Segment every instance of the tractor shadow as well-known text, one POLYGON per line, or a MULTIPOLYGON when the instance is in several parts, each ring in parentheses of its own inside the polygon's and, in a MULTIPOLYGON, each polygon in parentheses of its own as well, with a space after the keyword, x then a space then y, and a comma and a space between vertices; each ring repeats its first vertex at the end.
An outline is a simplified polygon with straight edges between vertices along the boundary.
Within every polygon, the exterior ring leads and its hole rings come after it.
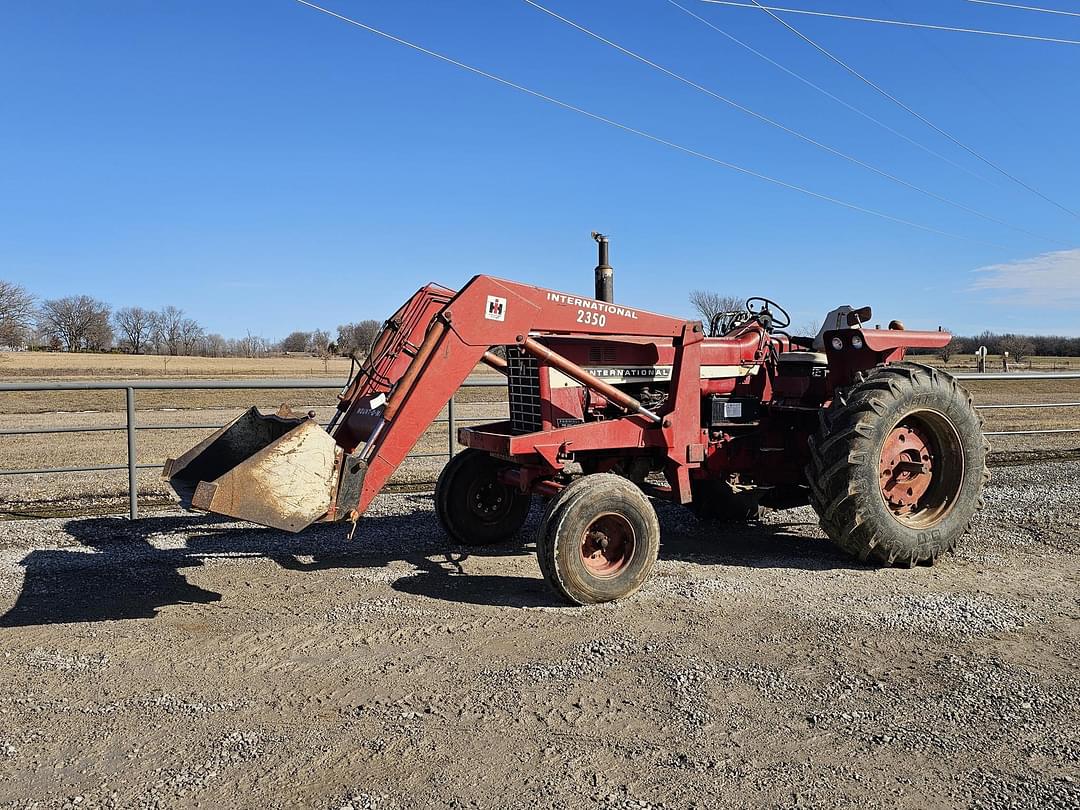
POLYGON ((686 509, 677 505, 657 503, 657 510, 662 540, 659 559, 710 565, 733 566, 756 569, 786 569, 808 571, 844 570, 863 571, 873 570, 876 566, 857 561, 836 548, 823 534, 818 527, 817 517, 809 507, 768 513, 762 521, 743 522, 700 521, 686 509))
POLYGON ((13 606, 0 617, 0 627, 155 618, 162 607, 174 605, 208 605, 228 597, 188 580, 187 570, 219 564, 219 560, 270 560, 287 571, 316 573, 332 569, 379 569, 404 561, 411 570, 400 578, 401 591, 446 600, 516 607, 556 603, 541 580, 528 577, 466 575, 462 563, 469 558, 489 556, 507 557, 532 554, 522 542, 487 549, 469 549, 450 545, 438 527, 428 495, 400 496, 417 503, 406 515, 366 515, 353 539, 348 538, 348 524, 319 524, 297 534, 251 526, 208 515, 175 515, 144 518, 135 522, 115 517, 76 519, 65 522, 63 547, 33 550, 18 562, 25 571, 21 590, 13 606))
MULTIPOLYGON (((22 589, 13 607, 0 618, 0 627, 154 618, 162 607, 174 605, 208 605, 227 597, 189 581, 185 571, 218 564, 218 560, 269 560, 287 571, 310 573, 336 569, 377 570, 403 562, 410 571, 387 580, 396 592, 450 602, 513 608, 563 606, 541 578, 534 560, 527 560, 528 575, 468 573, 464 562, 481 558, 532 558, 534 551, 532 539, 543 512, 538 498, 519 539, 495 547, 471 548, 449 545, 432 512, 430 495, 397 496, 413 502, 404 514, 369 514, 360 522, 356 537, 349 540, 347 524, 318 524, 299 534, 246 526, 208 515, 177 515, 145 518, 133 523, 125 518, 96 518, 69 520, 64 527, 71 546, 34 550, 19 562, 26 569, 22 589)), ((661 559, 691 562, 695 564, 814 570, 867 568, 839 554, 805 522, 774 522, 743 525, 701 523, 679 506, 658 505, 662 534, 661 559)))

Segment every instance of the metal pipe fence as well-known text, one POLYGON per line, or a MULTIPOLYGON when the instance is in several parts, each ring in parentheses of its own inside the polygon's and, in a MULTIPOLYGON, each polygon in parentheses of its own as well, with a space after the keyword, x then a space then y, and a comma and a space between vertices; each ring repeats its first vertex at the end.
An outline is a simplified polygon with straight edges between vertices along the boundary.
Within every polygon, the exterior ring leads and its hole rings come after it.
MULTIPOLYGON (((91 472, 128 471, 129 517, 134 520, 138 518, 137 474, 140 469, 163 469, 163 464, 137 464, 137 431, 219 429, 223 424, 139 424, 136 415, 136 392, 140 390, 296 390, 343 389, 346 384, 338 380, 312 379, 289 379, 285 380, 189 380, 76 381, 66 382, 0 383, 0 392, 83 391, 123 391, 125 395, 126 422, 122 425, 98 426, 68 426, 0 429, 0 436, 36 435, 125 431, 127 443, 127 463, 62 467, 45 467, 21 469, 0 469, 0 476, 91 472)), ((412 453, 409 458, 451 457, 454 453, 457 423, 487 421, 479 418, 460 418, 456 417, 454 397, 447 405, 447 417, 434 420, 434 424, 448 424, 447 453, 412 453)), ((461 388, 505 387, 504 379, 469 378, 461 388)))
MULTIPOLYGON (((139 424, 136 417, 136 392, 142 390, 280 390, 343 389, 346 384, 338 380, 318 379, 252 379, 248 380, 153 380, 38 382, 0 382, 0 392, 83 391, 124 391, 126 420, 124 425, 12 428, 0 430, 0 436, 40 435, 74 433, 126 432, 126 463, 98 465, 17 469, 0 469, 0 476, 93 472, 128 471, 129 516, 133 520, 138 518, 137 474, 139 470, 163 468, 162 464, 137 464, 137 431, 176 430, 217 430, 222 424, 179 423, 139 424)), ((457 424, 488 421, 488 417, 461 418, 456 415, 456 395, 447 403, 447 417, 434 420, 434 424, 447 424, 447 449, 445 453, 412 453, 407 458, 452 457, 456 450, 457 424)), ((1054 372, 1050 373, 960 373, 952 375, 959 380, 1010 381, 1080 379, 1080 372, 1054 372)), ((1080 407, 1080 402, 976 405, 976 409, 1061 408, 1080 407)), ((1005 431, 986 431, 986 436, 1080 433, 1080 427, 1005 431)), ((462 384, 462 388, 504 387, 506 383, 502 377, 472 377, 462 384)))

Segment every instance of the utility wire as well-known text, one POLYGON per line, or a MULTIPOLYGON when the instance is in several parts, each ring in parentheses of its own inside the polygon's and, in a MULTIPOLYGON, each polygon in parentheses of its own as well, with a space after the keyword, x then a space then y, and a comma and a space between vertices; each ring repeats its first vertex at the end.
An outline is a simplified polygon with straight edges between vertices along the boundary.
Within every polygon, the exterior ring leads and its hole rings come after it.
POLYGON ((811 145, 905 187, 938 201, 954 207, 993 223, 1035 238, 1061 245, 1066 244, 1057 240, 1044 237, 921 187, 853 156, 828 145, 720 94, 641 55, 532 0, 522 0, 528 5, 620 52, 760 121, 811 145))
POLYGON ((724 167, 736 172, 852 210, 924 231, 951 238, 1007 249, 1002 245, 953 233, 911 221, 853 203, 752 170, 611 119, 457 60, 323 7, 307 0, 295 0, 300 4, 441 61, 546 102, 553 105, 642 138, 724 167))
POLYGON ((993 6, 1058 15, 1080 17, 1080 12, 1044 8, 1005 2, 1000 2, 996 0, 965 0, 968 2, 983 5, 993 6))
MULTIPOLYGON (((835 63, 899 107, 919 120, 945 138, 980 161, 1028 191, 1075 218, 1080 219, 1080 214, 1054 200, 982 155, 884 89, 782 18, 768 7, 763 6, 756 0, 751 0, 754 6, 763 11, 790 31, 799 37, 835 63)), ((704 0, 709 3, 716 0, 704 0)))
POLYGON ((823 95, 885 130, 932 156, 977 179, 988 182, 985 177, 943 155, 895 128, 839 97, 745 42, 674 0, 667 0, 668 3, 715 31, 746 50, 762 59, 823 95))
POLYGON ((914 28, 963 33, 1004 38, 1044 42, 1076 46, 1080 44, 1080 40, 1048 37, 1016 33, 967 28, 861 16, 784 7, 763 7, 756 3, 738 2, 731 0, 701 0, 701 2, 724 6, 744 8, 761 8, 786 14, 799 14, 811 16, 914 28))

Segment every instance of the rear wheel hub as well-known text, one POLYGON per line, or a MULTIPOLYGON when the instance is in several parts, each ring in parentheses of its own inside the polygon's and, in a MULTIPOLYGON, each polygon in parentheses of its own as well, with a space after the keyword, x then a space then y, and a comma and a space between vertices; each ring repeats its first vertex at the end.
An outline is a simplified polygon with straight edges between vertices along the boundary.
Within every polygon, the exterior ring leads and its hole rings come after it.
POLYGON ((881 451, 879 467, 879 480, 883 496, 892 511, 897 514, 911 513, 928 490, 933 479, 935 461, 928 439, 917 427, 902 423, 890 432, 881 451))
POLYGON ((886 436, 879 456, 878 481, 885 504, 897 520, 915 528, 929 527, 940 521, 956 502, 962 477, 964 461, 954 426, 943 414, 932 411, 916 411, 903 418, 886 436))

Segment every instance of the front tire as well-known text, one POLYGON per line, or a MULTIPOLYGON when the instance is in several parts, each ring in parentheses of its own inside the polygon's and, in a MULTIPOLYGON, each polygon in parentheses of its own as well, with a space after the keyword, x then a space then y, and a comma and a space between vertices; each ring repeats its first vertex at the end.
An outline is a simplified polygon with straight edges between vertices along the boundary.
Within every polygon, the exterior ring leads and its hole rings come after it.
POLYGON ((819 516, 821 527, 836 545, 862 561, 870 559, 889 565, 931 563, 957 543, 982 505, 982 489, 989 476, 985 463, 989 446, 982 434, 982 423, 969 393, 948 374, 923 365, 904 362, 875 367, 837 398, 823 417, 823 428, 809 440, 811 461, 806 471, 811 502, 819 516))
POLYGON ((656 513, 651 503, 633 483, 615 474, 599 473, 584 476, 570 484, 551 501, 537 537, 537 557, 546 582, 566 601, 578 605, 595 604, 628 597, 642 586, 651 572, 658 554, 660 531, 656 513))
POLYGON ((435 490, 435 509, 439 522, 450 537, 461 545, 480 546, 496 544, 515 536, 527 518, 531 503, 531 495, 501 482, 498 476, 508 466, 480 450, 468 448, 455 455, 444 468, 438 479, 435 490))

